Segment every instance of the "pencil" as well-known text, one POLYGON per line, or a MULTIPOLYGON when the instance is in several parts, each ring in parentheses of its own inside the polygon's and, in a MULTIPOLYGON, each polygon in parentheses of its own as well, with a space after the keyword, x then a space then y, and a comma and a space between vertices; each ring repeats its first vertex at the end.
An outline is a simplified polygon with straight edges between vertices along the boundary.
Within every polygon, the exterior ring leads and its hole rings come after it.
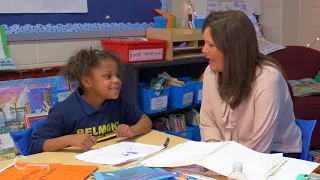
POLYGON ((98 139, 97 138, 97 142, 102 142, 100 141, 106 140, 112 138, 116 136, 115 134, 111 134, 106 136, 105 136, 98 139))

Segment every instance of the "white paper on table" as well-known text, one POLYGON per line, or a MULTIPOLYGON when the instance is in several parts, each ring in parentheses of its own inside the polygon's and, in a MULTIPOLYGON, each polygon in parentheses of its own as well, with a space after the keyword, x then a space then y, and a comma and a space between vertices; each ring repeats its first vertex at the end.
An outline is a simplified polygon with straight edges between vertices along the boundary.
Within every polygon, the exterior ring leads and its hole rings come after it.
POLYGON ((0 0, 0 13, 87 13, 88 9, 87 0, 33 0, 29 1, 25 0, 0 0))
POLYGON ((122 142, 116 144, 110 145, 99 149, 91 150, 87 152, 82 153, 75 156, 76 159, 88 162, 100 164, 114 165, 118 165, 124 163, 133 161, 138 160, 145 157, 153 154, 163 149, 165 147, 163 146, 157 146, 138 143, 128 142, 122 142))
POLYGON ((311 174, 319 165, 319 163, 311 162, 298 159, 284 157, 284 158, 287 162, 282 166, 280 168, 276 173, 268 178, 268 180, 284 180, 289 179, 287 180, 295 179, 300 174, 311 174))
POLYGON ((227 142, 211 143, 188 141, 188 142, 181 144, 180 144, 157 155, 143 161, 142 164, 146 166, 153 167, 176 167, 194 165, 202 159, 214 152, 222 147, 227 144, 227 142))
POLYGON ((263 179, 266 174, 274 167, 280 162, 282 161, 282 158, 273 155, 261 153, 252 150, 238 143, 232 142, 207 157, 198 164, 199 165, 218 173, 225 176, 229 176, 231 174, 234 163, 239 162, 243 163, 243 171, 249 180, 263 179))

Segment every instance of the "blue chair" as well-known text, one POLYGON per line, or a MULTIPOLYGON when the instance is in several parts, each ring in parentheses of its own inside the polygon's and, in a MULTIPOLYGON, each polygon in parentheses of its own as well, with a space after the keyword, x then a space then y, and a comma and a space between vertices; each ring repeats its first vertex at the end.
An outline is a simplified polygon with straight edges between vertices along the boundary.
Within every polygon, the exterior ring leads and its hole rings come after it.
POLYGON ((296 124, 300 127, 302 134, 302 150, 301 159, 303 160, 312 161, 312 159, 309 155, 310 147, 311 140, 313 131, 317 121, 315 120, 308 120, 296 119, 296 124))
POLYGON ((28 150, 28 146, 30 141, 32 137, 35 132, 36 128, 44 124, 47 119, 48 118, 43 118, 33 122, 31 127, 21 132, 10 132, 10 136, 11 136, 16 146, 19 153, 24 156, 28 156, 29 155, 28 150))

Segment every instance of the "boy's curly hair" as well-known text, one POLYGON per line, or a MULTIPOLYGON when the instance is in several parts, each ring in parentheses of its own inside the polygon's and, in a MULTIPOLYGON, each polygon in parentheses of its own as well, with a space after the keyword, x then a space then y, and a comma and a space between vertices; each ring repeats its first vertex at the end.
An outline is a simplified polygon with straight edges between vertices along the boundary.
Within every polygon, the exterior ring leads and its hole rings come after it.
POLYGON ((81 84, 81 77, 86 76, 90 75, 90 71, 101 64, 101 61, 108 60, 112 60, 116 62, 121 73, 123 69, 124 71, 124 66, 120 59, 115 52, 106 50, 90 49, 92 48, 88 49, 83 49, 78 52, 74 55, 70 57, 66 65, 59 73, 59 75, 63 76, 64 78, 70 82, 77 82, 81 84))

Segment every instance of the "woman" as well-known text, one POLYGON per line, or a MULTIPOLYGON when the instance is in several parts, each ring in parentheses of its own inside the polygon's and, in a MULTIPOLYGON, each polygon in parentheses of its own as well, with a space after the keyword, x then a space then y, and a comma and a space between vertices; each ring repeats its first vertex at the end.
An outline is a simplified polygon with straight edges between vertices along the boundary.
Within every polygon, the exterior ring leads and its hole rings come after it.
POLYGON ((204 23, 203 32, 205 43, 202 51, 209 60, 209 65, 206 69, 204 74, 203 99, 200 114, 200 124, 202 140, 207 142, 228 141, 235 141, 255 151, 267 153, 275 152, 290 153, 285 155, 299 158, 302 146, 301 135, 301 131, 295 123, 295 116, 293 110, 293 105, 289 91, 280 66, 277 62, 269 56, 264 55, 260 53, 255 30, 253 25, 248 17, 243 13, 239 11, 230 11, 226 12, 214 12, 208 15, 204 23))

